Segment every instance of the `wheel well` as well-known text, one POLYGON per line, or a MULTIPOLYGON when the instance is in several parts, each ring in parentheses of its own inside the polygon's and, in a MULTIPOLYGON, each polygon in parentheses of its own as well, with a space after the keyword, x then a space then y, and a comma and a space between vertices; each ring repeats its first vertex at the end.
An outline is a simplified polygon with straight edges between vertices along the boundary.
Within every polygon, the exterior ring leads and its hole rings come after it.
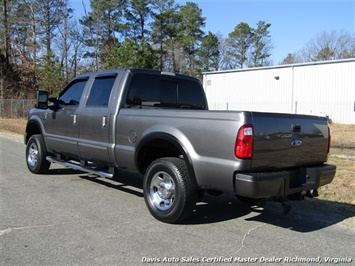
POLYGON ((42 133, 40 127, 36 124, 38 123, 32 122, 31 122, 27 124, 26 129, 26 141, 25 139, 26 143, 27 143, 31 136, 36 134, 40 134, 42 133))
POLYGON ((186 160, 183 150, 181 147, 171 141, 160 138, 156 138, 158 139, 153 139, 145 142, 139 149, 136 158, 137 167, 141 173, 145 173, 149 165, 155 160, 159 158, 168 157, 184 158, 186 160))

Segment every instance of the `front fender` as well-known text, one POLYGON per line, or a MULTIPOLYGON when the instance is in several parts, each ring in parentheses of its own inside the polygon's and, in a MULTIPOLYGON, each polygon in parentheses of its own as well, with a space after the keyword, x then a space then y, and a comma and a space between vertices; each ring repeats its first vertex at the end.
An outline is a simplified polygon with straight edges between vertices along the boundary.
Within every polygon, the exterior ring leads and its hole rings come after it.
POLYGON ((46 136, 45 130, 42 119, 45 119, 42 117, 47 116, 47 113, 45 112, 40 111, 38 112, 36 108, 36 113, 33 114, 33 112, 31 109, 26 127, 24 135, 24 142, 26 145, 28 141, 31 136, 35 134, 41 134, 45 140, 45 134, 46 136))

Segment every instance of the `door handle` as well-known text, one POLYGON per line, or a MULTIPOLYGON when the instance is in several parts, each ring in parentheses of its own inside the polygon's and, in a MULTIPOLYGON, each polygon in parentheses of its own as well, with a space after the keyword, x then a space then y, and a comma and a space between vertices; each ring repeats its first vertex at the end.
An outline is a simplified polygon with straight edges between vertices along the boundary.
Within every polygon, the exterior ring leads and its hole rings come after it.
POLYGON ((108 126, 107 121, 107 116, 103 116, 102 121, 102 128, 104 128, 108 126))
POLYGON ((73 116, 73 125, 76 125, 77 123, 77 116, 79 115, 75 114, 71 116, 73 116))

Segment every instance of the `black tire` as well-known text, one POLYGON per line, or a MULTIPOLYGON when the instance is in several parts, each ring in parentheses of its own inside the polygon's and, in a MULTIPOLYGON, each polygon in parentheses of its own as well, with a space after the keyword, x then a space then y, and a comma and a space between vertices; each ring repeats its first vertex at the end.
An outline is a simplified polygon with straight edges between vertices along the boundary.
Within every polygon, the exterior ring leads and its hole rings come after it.
POLYGON ((177 158, 161 158, 152 162, 145 173, 144 180, 143 190, 145 202, 150 213, 158 220, 167 223, 177 223, 182 221, 191 215, 196 204, 198 193, 195 183, 191 178, 185 161, 177 158))
POLYGON ((47 153, 42 135, 32 135, 27 143, 26 150, 26 163, 28 168, 31 173, 38 174, 43 174, 47 172, 50 166, 50 162, 46 160, 47 153))

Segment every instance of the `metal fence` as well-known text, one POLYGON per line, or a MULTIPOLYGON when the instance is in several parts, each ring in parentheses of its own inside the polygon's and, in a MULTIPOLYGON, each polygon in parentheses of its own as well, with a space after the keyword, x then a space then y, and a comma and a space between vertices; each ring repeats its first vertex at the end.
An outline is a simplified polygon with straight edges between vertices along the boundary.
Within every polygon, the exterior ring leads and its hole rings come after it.
POLYGON ((0 117, 7 118, 27 118, 29 111, 33 106, 33 100, 23 99, 0 99, 0 117))

